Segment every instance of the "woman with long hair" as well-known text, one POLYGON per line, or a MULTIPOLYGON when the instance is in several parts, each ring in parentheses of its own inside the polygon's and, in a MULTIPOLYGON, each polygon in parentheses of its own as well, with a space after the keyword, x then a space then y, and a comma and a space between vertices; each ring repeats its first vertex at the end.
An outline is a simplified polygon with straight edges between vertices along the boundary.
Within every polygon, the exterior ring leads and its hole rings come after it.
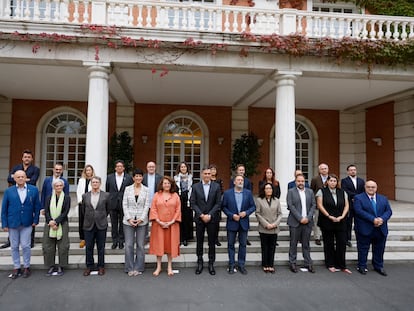
POLYGON ((260 189, 264 186, 265 183, 269 183, 272 185, 273 193, 274 196, 279 199, 281 194, 279 182, 276 179, 274 170, 270 167, 269 167, 265 169, 262 180, 260 181, 259 182, 259 191, 260 193, 260 189))

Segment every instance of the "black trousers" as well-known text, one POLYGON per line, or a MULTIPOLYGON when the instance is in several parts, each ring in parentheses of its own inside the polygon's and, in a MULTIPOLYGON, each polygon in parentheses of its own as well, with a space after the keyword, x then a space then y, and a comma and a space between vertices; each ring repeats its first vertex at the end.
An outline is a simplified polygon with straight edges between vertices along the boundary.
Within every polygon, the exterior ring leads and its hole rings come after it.
POLYGON ((117 208, 110 211, 111 227, 111 232, 113 243, 120 243, 120 242, 124 243, 124 241, 123 222, 122 224, 124 214, 123 213, 123 209, 118 207, 117 208))
POLYGON ((337 229, 327 230, 321 228, 322 233, 323 237, 323 243, 325 258, 325 264, 327 268, 334 267, 340 269, 346 269, 345 255, 346 251, 347 233, 345 229, 337 229))
POLYGON ((208 244, 209 248, 208 255, 209 263, 214 263, 216 254, 215 250, 216 228, 216 223, 214 222, 204 223, 204 222, 200 220, 201 221, 196 221, 196 238, 197 240, 196 253, 199 261, 202 261, 203 253, 203 245, 205 232, 207 229, 208 240, 208 244))
POLYGON ((277 236, 277 234, 273 234, 259 233, 260 237, 261 245, 262 263, 262 267, 273 267, 274 265, 274 256, 276 248, 277 236))
POLYGON ((90 269, 94 269, 95 267, 93 252, 95 243, 96 243, 97 247, 98 261, 97 268, 104 268, 105 263, 104 258, 105 247, 106 235, 107 229, 100 230, 94 225, 93 229, 89 231, 84 229, 84 234, 86 245, 86 266, 90 269))
POLYGON ((193 221, 193 210, 189 207, 187 205, 187 200, 181 202, 181 212, 180 233, 180 241, 183 242, 184 240, 189 241, 187 240, 192 240, 194 239, 194 235, 193 230, 194 232, 193 221))

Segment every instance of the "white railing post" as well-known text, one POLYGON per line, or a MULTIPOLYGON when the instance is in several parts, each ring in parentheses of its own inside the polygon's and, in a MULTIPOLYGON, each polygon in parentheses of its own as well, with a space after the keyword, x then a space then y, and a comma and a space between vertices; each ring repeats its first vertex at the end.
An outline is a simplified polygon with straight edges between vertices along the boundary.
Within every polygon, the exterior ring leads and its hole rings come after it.
POLYGON ((104 25, 102 24, 107 24, 107 5, 105 0, 93 0, 91 3, 91 24, 99 24, 104 25))
POLYGON ((296 21, 297 14, 297 10, 295 9, 283 9, 281 14, 280 25, 280 34, 283 35, 288 35, 297 33, 297 19, 296 21))

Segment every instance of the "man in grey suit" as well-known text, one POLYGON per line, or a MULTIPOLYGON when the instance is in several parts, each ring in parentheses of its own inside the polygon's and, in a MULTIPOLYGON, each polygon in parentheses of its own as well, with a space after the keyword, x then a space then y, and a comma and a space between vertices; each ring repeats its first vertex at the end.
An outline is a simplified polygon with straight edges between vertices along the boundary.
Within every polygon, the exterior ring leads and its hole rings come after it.
POLYGON ((195 272, 197 275, 202 273, 203 267, 203 244, 205 232, 207 228, 209 250, 208 255, 209 262, 208 267, 209 272, 212 276, 216 274, 214 267, 215 257, 215 246, 216 232, 217 228, 216 223, 218 220, 217 213, 220 209, 221 201, 221 190, 219 184, 211 181, 211 172, 209 168, 203 168, 202 173, 202 180, 192 186, 192 191, 190 201, 191 207, 195 212, 194 220, 196 224, 196 229, 197 247, 196 251, 198 259, 198 264, 195 272))
POLYGON ((95 268, 94 261, 93 252, 95 241, 97 245, 98 257, 98 262, 97 266, 99 275, 105 275, 104 262, 104 253, 108 223, 107 219, 110 209, 110 194, 100 190, 101 184, 101 178, 97 176, 94 176, 91 181, 92 190, 82 195, 82 202, 79 211, 79 223, 81 236, 80 238, 86 240, 86 269, 83 274, 85 276, 90 276, 91 270, 95 268))
POLYGON ((290 270, 295 273, 297 272, 297 244, 300 240, 302 244, 302 251, 304 259, 304 265, 308 270, 309 272, 314 273, 315 271, 312 265, 312 260, 310 256, 310 242, 309 244, 313 223, 313 217, 316 207, 316 201, 312 190, 308 188, 305 188, 305 179, 303 175, 297 175, 295 179, 296 187, 289 190, 287 196, 287 202, 288 210, 290 211, 287 222, 290 232, 290 239, 289 256, 290 270))

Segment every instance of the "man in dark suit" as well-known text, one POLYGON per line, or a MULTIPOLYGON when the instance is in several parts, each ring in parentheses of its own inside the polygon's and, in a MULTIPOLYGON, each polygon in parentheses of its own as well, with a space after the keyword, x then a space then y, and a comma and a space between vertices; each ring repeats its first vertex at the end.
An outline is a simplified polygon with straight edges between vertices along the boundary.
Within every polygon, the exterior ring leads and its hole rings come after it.
MULTIPOLYGON (((317 190, 324 188, 327 179, 329 174, 329 168, 327 164, 323 163, 321 163, 318 167, 319 174, 312 178, 311 182, 310 187, 313 191, 314 195, 319 191, 317 190)), ((318 225, 316 224, 318 223, 319 211, 320 210, 316 209, 314 215, 313 233, 316 245, 321 245, 321 231, 318 225)))
POLYGON ((15 279, 21 275, 25 278, 29 277, 31 273, 30 269, 31 249, 30 243, 32 228, 38 224, 39 220, 40 209, 41 209, 38 190, 36 187, 27 183, 27 176, 23 170, 19 170, 14 173, 15 186, 12 186, 5 190, 2 205, 1 217, 3 230, 9 233, 11 245, 11 252, 14 270, 11 275, 11 279, 15 279), (19 248, 21 244, 22 250, 24 271, 22 273, 21 268, 19 248))
POLYGON ((355 165, 352 164, 347 166, 347 174, 349 175, 341 180, 341 188, 347 192, 349 204, 349 211, 347 219, 347 246, 352 248, 351 236, 352 238, 352 228, 354 215, 353 206, 354 196, 361 193, 365 192, 365 181, 357 176, 357 169, 355 165))
MULTIPOLYGON (((26 183, 35 186, 39 177, 40 170, 37 166, 33 165, 33 154, 31 150, 27 149, 23 151, 22 158, 22 163, 17 165, 13 167, 8 176, 7 180, 10 186, 16 184, 14 177, 14 172, 21 170, 25 172, 26 176, 26 183)), ((31 236, 31 248, 34 248, 35 229, 33 226, 31 236)), ((0 246, 1 249, 10 247, 10 239, 6 243, 0 246)))
POLYGON ((229 265, 228 270, 229 274, 233 274, 235 267, 235 244, 236 236, 238 235, 239 244, 238 257, 238 271, 245 275, 247 271, 245 267, 246 249, 247 234, 249 227, 249 215, 253 213, 256 208, 253 196, 250 190, 244 188, 244 175, 237 175, 234 179, 234 188, 228 190, 224 192, 222 204, 222 208, 227 217, 227 221, 226 225, 227 231, 228 247, 229 265))
POLYGON ((45 178, 42 188, 41 193, 41 202, 42 210, 44 207, 45 202, 46 204, 46 199, 52 194, 53 190, 52 184, 55 179, 60 179, 64 182, 64 186, 63 191, 65 195, 69 195, 69 185, 68 181, 64 178, 62 177, 63 171, 63 165, 60 163, 56 163, 54 166, 53 171, 53 175, 49 177, 45 178))
POLYGON ((312 260, 310 254, 310 238, 313 222, 313 217, 316 207, 315 197, 311 189, 305 187, 305 179, 303 175, 297 175, 295 180, 296 182, 296 187, 289 190, 287 196, 287 205, 290 212, 286 223, 289 225, 290 237, 289 258, 290 270, 295 273, 297 272, 297 242, 301 240, 304 263, 309 272, 314 273, 315 271, 312 265, 312 260))
MULTIPOLYGON (((296 176, 299 175, 304 175, 302 171, 300 170, 295 170, 295 171, 294 175, 295 179, 289 182, 288 185, 288 190, 292 188, 295 188, 296 186, 296 176)), ((305 181, 305 187, 308 188, 309 188, 309 185, 307 181, 305 181)))
POLYGON ((112 239, 113 243, 112 246, 112 250, 119 246, 119 250, 124 248, 123 218, 123 209, 122 204, 124 192, 126 187, 133 184, 133 180, 131 176, 125 173, 125 168, 123 160, 117 160, 115 163, 115 172, 107 176, 106 185, 106 192, 109 192, 110 196, 110 207, 111 229, 112 239))
POLYGON ((358 265, 357 270, 364 275, 368 272, 367 265, 367 258, 370 246, 372 243, 372 263, 375 271, 384 276, 388 275, 383 268, 383 258, 388 231, 387 223, 391 216, 392 212, 388 199, 384 196, 377 193, 377 186, 376 182, 370 180, 365 183, 365 192, 354 196, 355 230, 357 242, 358 256, 358 265))
POLYGON ((95 242, 97 246, 98 260, 97 266, 99 275, 105 275, 104 260, 104 252, 106 239, 106 235, 108 223, 107 219, 110 209, 110 194, 100 190, 101 184, 101 178, 97 176, 94 176, 91 181, 92 190, 82 195, 82 201, 79 210, 79 224, 80 238, 86 240, 86 268, 83 274, 85 276, 89 276, 91 272, 95 267, 93 253, 95 242))
POLYGON ((221 190, 219 184, 211 181, 211 172, 209 168, 203 168, 202 173, 202 180, 192 186, 192 190, 190 200, 191 207, 195 212, 194 220, 196 225, 196 232, 197 246, 196 250, 198 261, 197 268, 195 272, 197 274, 201 274, 203 269, 203 244, 205 231, 207 228, 209 250, 208 253, 209 262, 208 267, 209 272, 212 276, 216 274, 214 267, 215 257, 215 249, 216 229, 217 231, 216 222, 218 221, 217 214, 220 209, 221 201, 221 190))

